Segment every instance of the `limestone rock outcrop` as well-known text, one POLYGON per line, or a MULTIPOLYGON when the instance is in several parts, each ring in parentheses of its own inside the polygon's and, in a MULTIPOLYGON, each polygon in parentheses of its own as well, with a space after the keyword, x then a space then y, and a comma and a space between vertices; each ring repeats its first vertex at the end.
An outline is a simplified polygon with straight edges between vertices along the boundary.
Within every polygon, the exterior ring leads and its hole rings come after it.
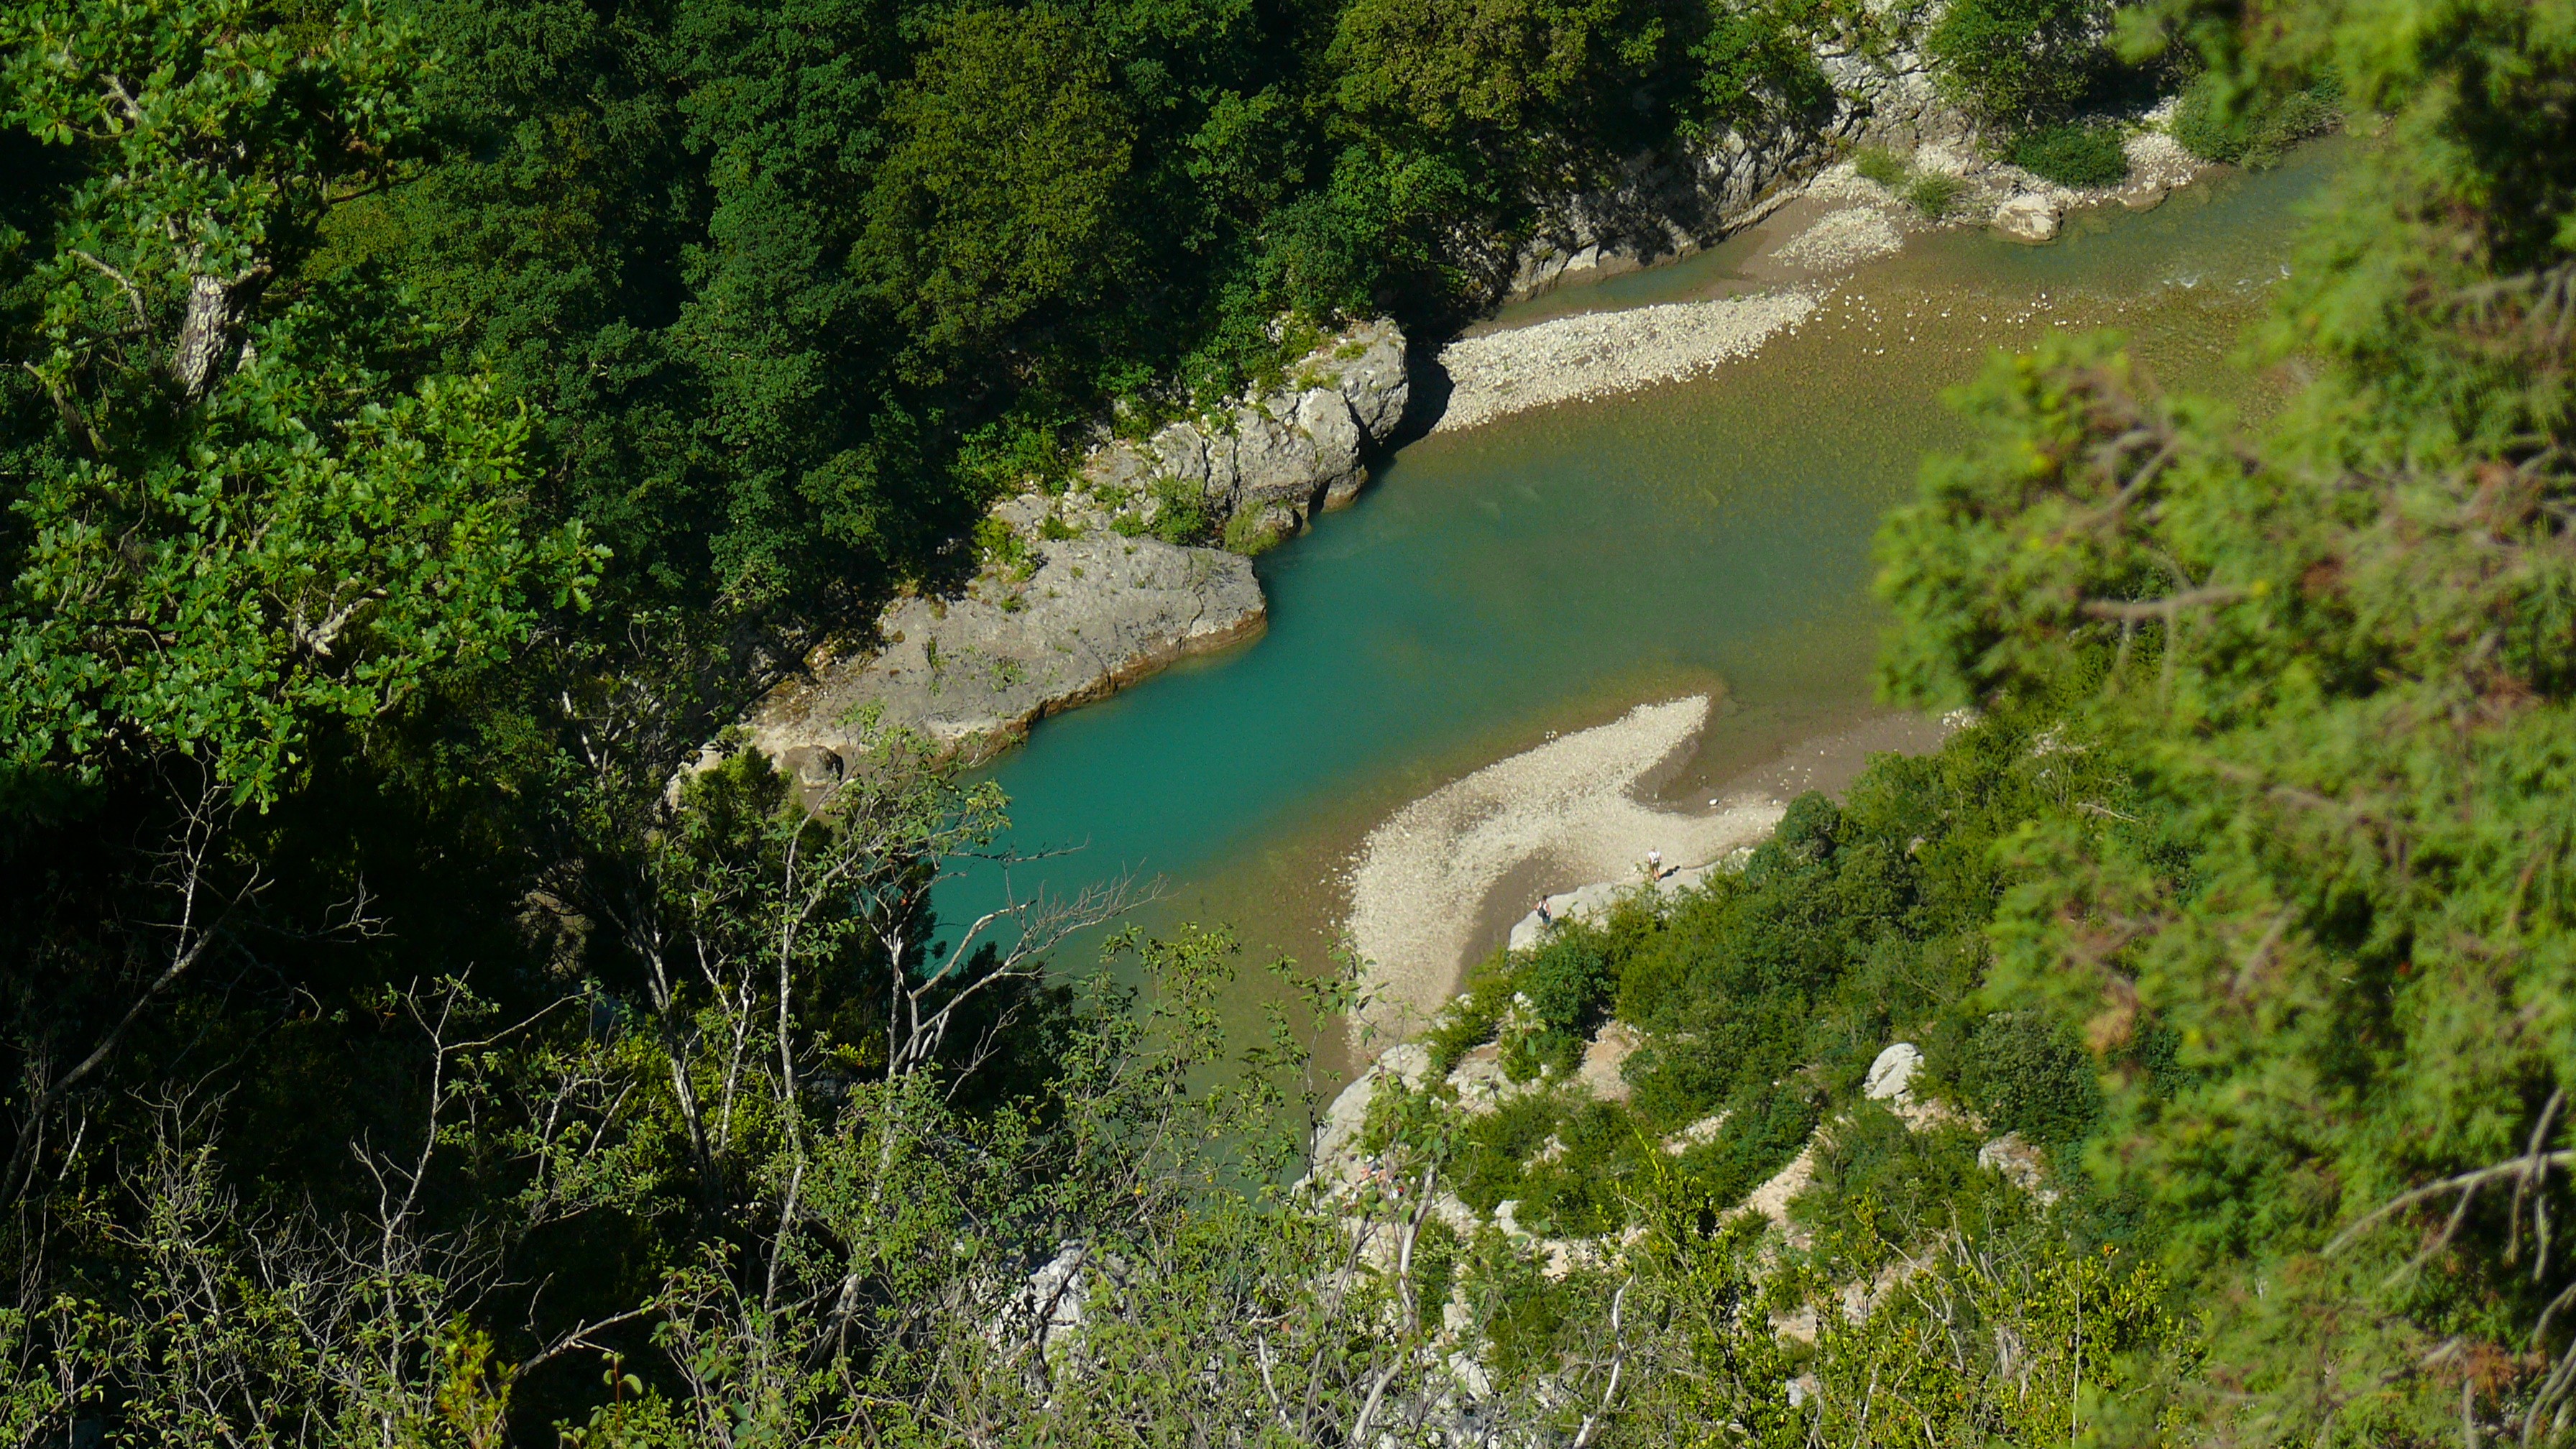
POLYGON ((1615 274, 1694 251, 1756 221, 1802 192, 1805 184, 1855 145, 1869 141, 1909 152, 1919 146, 1946 144, 1968 156, 1977 153, 1975 124, 1937 91, 1928 61, 1892 4, 1871 0, 1866 8, 1891 28, 1893 44, 1879 45, 1853 37, 1820 39, 1813 54, 1833 93, 1827 114, 1725 132, 1680 161, 1640 156, 1614 188, 1563 198, 1543 216, 1536 236, 1520 255, 1509 295, 1528 296, 1579 276, 1615 274))
POLYGON ((807 660, 807 673, 774 689, 744 720, 751 742, 818 787, 858 761, 871 728, 904 727, 925 736, 939 755, 978 758, 1022 737, 1038 718, 1108 694, 1181 658, 1249 639, 1265 627, 1266 605, 1247 558, 1223 549, 1167 542, 1148 534, 1173 482, 1200 496, 1211 535, 1247 513, 1270 538, 1298 531, 1318 511, 1355 497, 1373 451, 1393 436, 1409 401, 1404 335, 1383 319, 1335 336, 1285 370, 1282 386, 1249 397, 1221 416, 1167 425, 1142 442, 1120 441, 1095 449, 1071 487, 1058 497, 1034 490, 995 504, 990 515, 1019 540, 1019 563, 992 563, 959 597, 902 599, 882 614, 874 640, 807 660))
POLYGON ((1999 1172, 2015 1185, 2039 1198, 2044 1205, 2054 1203, 2059 1195, 2046 1185, 2045 1159, 2039 1150, 2017 1132, 2009 1132, 1985 1143, 1979 1149, 1976 1161, 1981 1169, 1999 1172))
POLYGON ((1344 506, 1358 494, 1370 454, 1393 435, 1410 397, 1403 334, 1393 321, 1380 319, 1332 338, 1287 369, 1282 386, 1251 396, 1224 414, 1168 424, 1141 442, 1117 441, 1098 450, 1085 465, 1079 492, 1116 501, 1135 494, 1141 508, 1154 508, 1156 484, 1168 480, 1193 486, 1217 531, 1239 516, 1249 515, 1277 536, 1300 531, 1318 511, 1344 506))
POLYGON ((1922 1063, 1922 1052, 1911 1042, 1896 1042, 1884 1049, 1874 1060, 1865 1077, 1862 1093, 1867 1100, 1889 1101, 1899 1106, 1910 1105, 1912 1101, 1910 1090, 1912 1080, 1922 1063))
POLYGON ((1390 1048, 1334 1098, 1319 1124, 1310 1157, 1313 1180, 1331 1190, 1345 1190, 1366 1175, 1368 1166, 1358 1147, 1380 1082, 1391 1077, 1411 1090, 1419 1091, 1427 1084, 1432 1060, 1427 1045, 1407 1041, 1390 1048))
MULTIPOLYGON (((1877 203, 1904 229, 1922 225, 1902 188, 1873 185, 1857 177, 1848 154, 1862 146, 1888 152, 1916 178, 1946 177, 1956 187, 1943 214, 1963 219, 1985 216, 2027 194, 2003 234, 2034 245, 2053 240, 2068 207, 2117 201, 2135 210, 2151 207, 2201 168, 2168 133, 2174 112, 2171 100, 2143 114, 2095 117, 2124 125, 2129 175, 2118 187, 2075 189, 2053 183, 2007 161, 1990 128, 1943 91, 1924 42, 1940 11, 1900 7, 1891 0, 1863 0, 1874 35, 1818 36, 1812 53, 1831 90, 1831 104, 1819 114, 1720 135, 1685 156, 1641 155, 1608 188, 1561 197, 1548 205, 1507 286, 1508 296, 1529 296, 1571 279, 1622 272, 1690 253, 1766 216, 1774 207, 1799 196, 1877 203)), ((1846 239, 1854 255, 1868 250, 1857 233, 1846 239)))
POLYGON ((1036 718, 1099 697, 1183 657, 1253 637, 1265 626, 1266 606, 1247 559, 1223 551, 1113 536, 1033 545, 1036 567, 1023 579, 987 574, 959 599, 906 598, 887 610, 880 625, 881 648, 849 658, 817 661, 810 677, 780 686, 746 720, 751 742, 818 786, 857 762, 870 724, 908 727, 928 737, 939 753, 975 758, 1022 736, 1036 718))
MULTIPOLYGON (((1508 950, 1529 951, 1543 943, 1555 922, 1606 920, 1623 901, 1648 893, 1676 893, 1699 886, 1711 871, 1725 868, 1721 862, 1669 869, 1651 883, 1645 880, 1596 882, 1544 896, 1545 915, 1535 908, 1512 925, 1507 936, 1508 950)), ((1758 828, 1768 829, 1782 812, 1779 807, 1769 807, 1758 828)))

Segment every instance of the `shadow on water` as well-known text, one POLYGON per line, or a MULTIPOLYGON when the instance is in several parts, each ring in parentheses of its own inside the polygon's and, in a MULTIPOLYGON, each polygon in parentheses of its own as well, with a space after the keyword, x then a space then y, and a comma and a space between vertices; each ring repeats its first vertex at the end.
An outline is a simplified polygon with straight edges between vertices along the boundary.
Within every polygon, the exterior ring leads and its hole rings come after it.
MULTIPOLYGON (((1164 879, 1166 895, 1130 917, 1151 931, 1185 920, 1231 923, 1246 942, 1245 1016, 1271 995, 1253 962, 1283 953, 1319 965, 1346 906, 1348 860, 1369 828, 1398 805, 1492 759, 1654 698, 1714 690, 1726 701, 1697 761, 1670 790, 1686 795, 1772 757, 1794 740, 1868 716, 1878 612, 1867 591, 1875 520, 1909 493, 1923 452, 1957 443, 1963 427, 1939 400, 1997 348, 2026 348, 2051 329, 2123 328, 2140 362, 2160 380, 2262 405, 2262 385, 2224 362, 2288 261, 2299 210, 2341 154, 2319 146, 2270 173, 2221 175, 2140 216, 2108 208, 2075 214, 2060 246, 2021 249, 1977 230, 1917 237, 1906 253, 1844 279, 1814 317, 1749 360, 1639 394, 1527 413, 1466 433, 1422 436, 1382 467, 1358 505, 1258 561, 1272 609, 1267 637, 1224 655, 1190 661, 1106 701, 1049 721, 990 770, 1010 795, 1018 848, 1085 847, 1011 872, 976 870, 945 892, 951 916, 1011 892, 1064 891, 1125 873, 1164 879)), ((1722 284, 1723 250, 1598 285, 1603 298, 1629 306, 1722 284)), ((1090 964, 1080 945, 1062 963, 1090 964)))

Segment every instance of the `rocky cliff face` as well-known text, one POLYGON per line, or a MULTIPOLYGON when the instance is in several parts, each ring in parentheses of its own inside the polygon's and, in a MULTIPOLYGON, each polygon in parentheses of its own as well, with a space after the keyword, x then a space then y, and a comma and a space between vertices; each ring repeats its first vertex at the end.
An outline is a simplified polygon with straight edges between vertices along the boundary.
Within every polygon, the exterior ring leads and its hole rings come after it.
POLYGON ((1569 197, 1555 206, 1522 256, 1510 294, 1524 297, 1578 276, 1621 272, 1695 251, 1763 217, 1801 192, 1808 181, 1856 145, 1877 144, 1903 155, 1927 146, 1968 159, 1981 156, 1976 123, 1941 96, 1917 42, 1939 8, 1902 12, 1892 4, 1866 0, 1866 18, 1844 35, 1817 38, 1813 55, 1833 94, 1823 112, 1747 131, 1730 131, 1678 160, 1641 158, 1617 188, 1569 197))
POLYGON ((1075 529, 1158 526, 1177 486, 1199 501, 1212 535, 1242 538, 1251 533, 1238 518, 1272 540, 1301 530, 1317 512, 1346 505, 1358 494, 1369 458, 1392 437, 1409 401, 1404 335, 1392 321, 1379 319, 1334 338, 1286 369, 1284 382, 1215 415, 1169 424, 1142 441, 1114 441, 1093 452, 1074 487, 1058 500, 1031 493, 1013 502, 1005 516, 1034 526, 1050 513, 1075 529))
POLYGON ((1564 282, 1625 272, 1694 252, 1755 221, 1798 193, 1799 186, 1848 146, 1865 121, 1866 111, 1846 97, 1822 126, 1784 126, 1751 135, 1730 132, 1706 148, 1679 161, 1640 159, 1617 188, 1569 196, 1551 208, 1521 255, 1506 294, 1514 299, 1534 295, 1564 282))
POLYGON ((1829 110, 1753 133, 1731 132, 1678 161, 1642 157, 1619 186, 1557 201, 1520 257, 1509 295, 1528 296, 1575 278, 1617 273, 1696 251, 1802 195, 1871 202, 1902 212, 1907 205, 1896 192, 1859 180, 1843 157, 1862 145, 1887 151, 1913 175, 1946 177, 1959 184, 1946 212, 1956 225, 1984 218, 2009 239, 2034 244, 2052 241, 2068 208, 2117 202, 2132 209, 2149 209, 2203 168, 2169 135, 2172 101, 2142 114, 2100 117, 2128 124, 2129 177, 2115 187, 2082 190, 2052 183, 1998 157, 1993 136, 1942 92, 1919 42, 1938 8, 1908 13, 1868 0, 1870 44, 1854 36, 1818 41, 1814 56, 1834 95, 1829 110))

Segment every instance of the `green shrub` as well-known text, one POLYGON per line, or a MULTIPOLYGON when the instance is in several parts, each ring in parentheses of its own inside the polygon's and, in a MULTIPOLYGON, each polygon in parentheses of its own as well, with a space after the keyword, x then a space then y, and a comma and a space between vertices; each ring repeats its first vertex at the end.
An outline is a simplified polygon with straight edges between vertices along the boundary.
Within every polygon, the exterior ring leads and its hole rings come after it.
POLYGON ((1792 1204, 1792 1215, 1814 1230, 1848 1229, 1856 1218, 1879 1217, 1913 1241, 1939 1229, 1952 1206, 1970 1213, 1978 1199, 2007 1189, 1998 1175, 1977 1168, 1977 1134, 1955 1124, 1916 1131, 1880 1103, 1864 1103, 1837 1121, 1816 1150, 1813 1185, 1792 1204))
POLYGON ((2064 111, 2085 93, 2110 59, 2097 39, 2100 0, 1954 0, 1930 38, 1929 47, 1942 86, 1956 99, 1991 119, 2017 124, 2064 111))
POLYGON ((1606 1004, 1611 982, 1610 962, 1596 933, 1571 925, 1554 933, 1513 976, 1518 993, 1527 998, 1531 1015, 1545 1028, 1553 1032, 1580 1033, 1588 1030, 1606 1004))
POLYGON ((2067 125, 2048 126, 2025 133, 2015 141, 2009 156, 2012 163, 2056 184, 2073 187, 2107 187, 2125 180, 2129 168, 2120 130, 2112 125, 2067 125))
POLYGON ((1496 1202, 1527 1196, 1526 1164, 1555 1131, 1561 1110, 1556 1099, 1549 1094, 1533 1093, 1509 1100, 1493 1111, 1473 1119, 1447 1170, 1450 1184, 1459 1197, 1482 1212, 1490 1212, 1496 1202))
POLYGON ((1834 94, 1808 39, 1782 6, 1719 7, 1708 31, 1688 52, 1698 76, 1694 104, 1686 110, 1685 127, 1705 137, 1755 125, 1769 119, 1815 113, 1830 107, 1834 94))
POLYGON ((1464 1251, 1458 1233, 1445 1221, 1435 1216, 1425 1221, 1416 1242, 1413 1254, 1419 1300, 1426 1305, 1442 1305, 1449 1301, 1464 1251))
POLYGON ((1854 153, 1853 162, 1857 174, 1900 195, 1924 215, 1936 220, 1946 215, 1962 186, 1959 178, 1939 173, 1917 173, 1906 163, 1884 148, 1865 147, 1854 153))
POLYGON ((1777 872, 1811 865, 1831 859, 1842 830, 1841 812, 1829 797, 1811 790, 1791 802, 1769 840, 1757 848, 1747 862, 1744 874, 1747 880, 1760 885, 1777 872))
POLYGON ((1490 1363, 1497 1375, 1509 1377, 1531 1374, 1557 1365, 1565 1347, 1558 1341, 1574 1314, 1574 1287, 1548 1279, 1537 1264, 1511 1252, 1499 1234, 1487 1235, 1469 1280, 1471 1311, 1483 1328, 1490 1363))
POLYGON ((1059 491, 1075 460, 1060 435, 1074 420, 1059 408, 1033 401, 973 431, 960 441, 954 468, 957 477, 974 490, 975 495, 990 499, 1012 496, 1034 485, 1049 493, 1059 491))
POLYGON ((1421 1038, 1431 1053, 1433 1076, 1445 1077, 1468 1051, 1492 1038, 1511 993, 1504 959, 1499 952, 1472 976, 1469 990, 1445 1009, 1435 1027, 1421 1038))
POLYGON ((2102 1104, 2095 1064, 2067 1027, 2036 1010, 1996 1014, 1977 1024, 1954 1076, 1991 1125, 2041 1143, 2064 1144, 2082 1137, 2100 1116, 2102 1104))
POLYGON ((2338 91, 2330 82, 2282 95, 2257 95, 2231 98, 2215 75, 2204 75, 2185 90, 2173 122, 2172 135, 2186 150, 2205 160, 2259 168, 2271 164, 2296 142, 2334 129, 2343 119, 2338 91))
POLYGON ((1908 167, 1889 151, 1879 147, 1864 147, 1853 155, 1855 170, 1862 177, 1883 186, 1893 189, 1903 185, 1908 175, 1908 167))
POLYGON ((1267 509, 1238 512, 1228 520, 1223 531, 1222 544, 1229 551, 1248 557, 1258 556, 1281 541, 1282 531, 1271 521, 1267 509))
POLYGON ((1567 1072, 1577 1063, 1586 1038, 1606 1015, 1616 981, 1606 940, 1598 929, 1570 921, 1552 931, 1544 942, 1519 960, 1510 978, 1515 995, 1522 1001, 1526 1026, 1503 1043, 1505 1072, 1516 1080, 1527 1080, 1543 1065, 1567 1072))
POLYGON ((1065 541, 1078 539, 1083 536, 1082 530, 1072 525, 1059 515, 1051 513, 1041 522, 1040 537, 1048 541, 1065 541))
POLYGON ((1652 1145, 1641 1138, 1631 1114, 1614 1104, 1576 1101, 1551 1114, 1548 1131, 1539 1144, 1547 1159, 1525 1163, 1518 1184, 1499 1194, 1519 1200, 1518 1220, 1523 1229, 1546 1236, 1595 1235, 1616 1229, 1627 1216, 1622 1190, 1633 1190, 1652 1145))
POLYGON ((1029 561, 1029 544, 1025 538, 1001 519, 987 515, 976 523, 973 534, 979 558, 999 570, 1011 571, 1029 561))
POLYGON ((1927 218, 1938 220, 1947 215, 1963 185, 1958 177, 1939 173, 1927 173, 1915 178, 1904 190, 1905 199, 1927 218))
POLYGON ((1150 531, 1157 537, 1172 544, 1190 544, 1204 541, 1210 530, 1211 524, 1201 486, 1186 480, 1167 477, 1155 480, 1152 493, 1159 505, 1150 531))
POLYGON ((1746 1094, 1731 1109, 1725 1126, 1711 1142, 1691 1148, 1681 1157, 1682 1172, 1714 1201, 1734 1203, 1788 1164, 1811 1138, 1821 1118, 1815 1103, 1800 1092, 1769 1090, 1746 1094))

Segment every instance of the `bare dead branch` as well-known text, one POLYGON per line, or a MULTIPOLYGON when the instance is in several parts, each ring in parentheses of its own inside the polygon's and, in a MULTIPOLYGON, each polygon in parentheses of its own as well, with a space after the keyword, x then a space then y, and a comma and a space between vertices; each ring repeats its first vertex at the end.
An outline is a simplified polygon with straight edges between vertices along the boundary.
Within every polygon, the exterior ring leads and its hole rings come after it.
POLYGON ((2160 620, 2171 624, 2183 610, 2213 607, 2249 596, 2245 588, 2230 586, 2212 586, 2192 589, 2167 598, 2145 601, 2086 600, 2079 607, 2087 617, 2113 621, 2136 622, 2160 620))
POLYGON ((2520 1178, 2576 1163, 2576 1151, 2564 1150, 2521 1155, 2507 1161, 2455 1175, 2399 1194, 2347 1227, 2325 1246, 2326 1254, 2339 1252, 2390 1216, 2415 1205, 2449 1193, 2460 1193, 2463 1206, 2485 1185, 2510 1178, 2520 1178))

